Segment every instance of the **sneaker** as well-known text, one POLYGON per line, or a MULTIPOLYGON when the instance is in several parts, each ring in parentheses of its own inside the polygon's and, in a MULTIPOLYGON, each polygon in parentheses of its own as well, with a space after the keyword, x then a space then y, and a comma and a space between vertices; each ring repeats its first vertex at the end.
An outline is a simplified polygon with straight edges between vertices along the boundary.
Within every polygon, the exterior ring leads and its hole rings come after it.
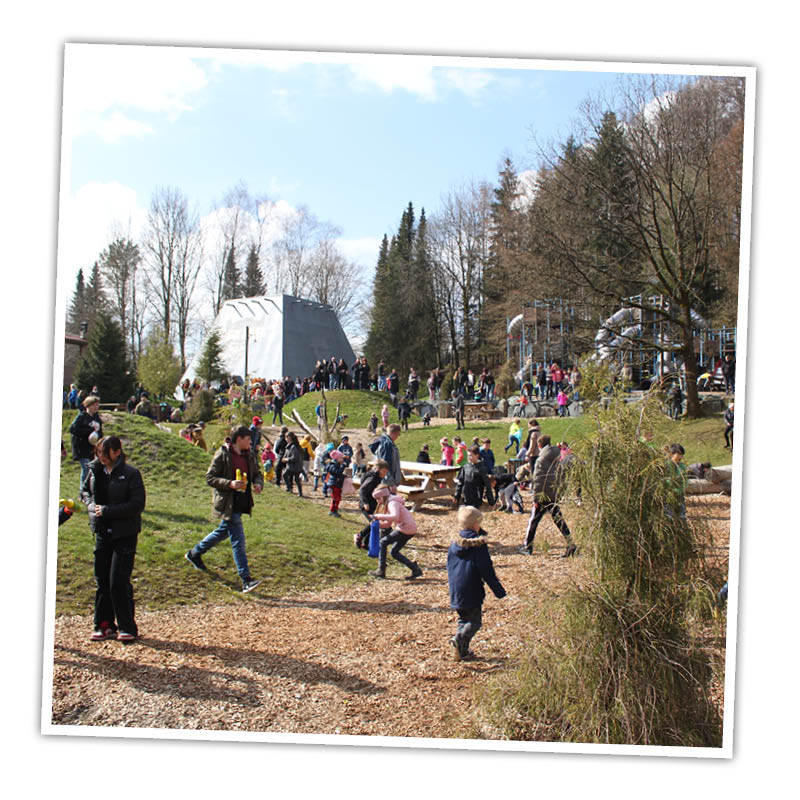
POLYGON ((100 628, 96 629, 90 636, 90 641, 101 641, 117 639, 118 635, 116 631, 110 627, 109 623, 102 623, 100 628))
POLYGON ((128 643, 135 641, 137 635, 122 631, 118 631, 120 632, 116 635, 116 639, 121 642, 128 643))
POLYGON ((577 548, 576 544, 571 544, 567 546, 565 553, 562 556, 562 558, 567 558, 575 555, 577 548))
POLYGON ((338 511, 328 511, 329 515, 332 516, 339 518, 341 518, 341 516, 338 511))
POLYGON ((378 569, 370 571, 369 574, 374 577, 381 579, 386 579, 385 569, 378 569))
POLYGON ((523 545, 517 549, 519 553, 527 555, 532 555, 532 547, 528 547, 523 545))
POLYGON ((243 580, 243 585, 242 592, 247 593, 259 586, 262 581, 260 580, 253 580, 252 578, 248 578, 243 580))
POLYGON ((188 550, 185 555, 185 559, 191 563, 194 568, 201 571, 208 571, 202 560, 201 555, 193 555, 192 550, 188 550))
POLYGON ((463 657, 460 646, 456 638, 454 637, 450 639, 450 643, 454 649, 454 653, 453 657, 456 662, 460 662, 463 657))
POLYGON ((406 576, 405 580, 414 580, 419 577, 424 573, 416 562, 412 566, 412 571, 410 575, 406 576))

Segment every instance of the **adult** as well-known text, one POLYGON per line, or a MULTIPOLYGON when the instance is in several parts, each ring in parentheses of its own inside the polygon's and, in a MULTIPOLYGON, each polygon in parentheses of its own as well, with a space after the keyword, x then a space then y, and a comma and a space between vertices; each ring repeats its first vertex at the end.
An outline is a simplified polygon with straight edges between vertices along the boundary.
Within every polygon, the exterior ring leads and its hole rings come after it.
POLYGON ((734 394, 735 386, 735 361, 730 354, 727 353, 722 364, 722 372, 725 382, 725 391, 729 394, 734 394))
POLYGON ((562 383, 564 379, 564 372, 561 368, 560 364, 556 361, 554 361, 551 368, 554 392, 556 395, 562 387, 562 383))
POLYGON ((547 380, 547 373, 543 364, 538 371, 537 379, 538 391, 538 396, 540 400, 545 399, 546 394, 547 380))
POLYGON ((303 496, 302 490, 301 477, 304 470, 304 451, 301 447, 296 435, 292 432, 287 432, 286 437, 286 449, 284 455, 284 459, 285 467, 283 475, 287 492, 292 494, 292 486, 293 482, 296 484, 299 497, 303 496))
POLYGON ((540 448, 539 441, 541 430, 537 420, 533 419, 528 422, 528 431, 524 447, 526 455, 526 460, 532 475, 535 468, 536 461, 540 453, 540 448))
POLYGON ((457 430, 465 428, 464 420, 465 402, 464 394, 461 392, 457 392, 453 400, 453 409, 456 422, 456 428, 457 430))
POLYGON ((400 453, 395 443, 401 432, 401 426, 396 423, 391 423, 385 433, 368 447, 378 459, 384 461, 388 466, 388 471, 383 480, 390 487, 395 487, 401 484, 403 476, 400 466, 400 453))
POLYGON ((433 404, 435 401, 435 371, 431 371, 427 379, 426 384, 429 394, 429 403, 433 404))
POLYGON ((681 414, 682 410, 683 396, 679 381, 675 380, 667 391, 667 398, 669 409, 669 414, 670 418, 677 421, 681 414))
POLYGON ((577 365, 574 365, 571 372, 570 380, 573 390, 573 398, 576 403, 580 401, 580 396, 579 389, 581 382, 581 373, 577 365))
POLYGON ((733 441, 734 421, 734 404, 732 401, 724 413, 723 418, 726 426, 724 431, 725 443, 725 448, 728 449, 732 448, 733 441))
POLYGON ((284 390, 282 384, 276 384, 272 403, 273 416, 272 419, 272 425, 275 426, 277 417, 280 424, 283 425, 284 390))
POLYGON ((71 409, 78 409, 78 395, 79 393, 76 384, 72 383, 74 384, 70 384, 70 389, 67 398, 68 407, 71 409))
POLYGON ((532 477, 532 488, 533 508, 526 534, 525 542, 520 551, 532 555, 534 538, 539 524, 545 513, 550 513, 554 522, 566 540, 566 550, 562 557, 574 556, 577 548, 572 542, 570 531, 557 504, 558 497, 563 485, 563 467, 561 459, 561 450, 558 446, 552 445, 550 436, 542 435, 538 441, 541 448, 532 477))
POLYGON ((143 392, 138 403, 135 408, 135 413, 136 415, 145 417, 152 420, 156 420, 156 415, 150 402, 148 392, 143 392))
POLYGON ((370 388, 370 381, 371 369, 366 357, 362 356, 360 360, 358 372, 358 388, 367 392, 370 388))
POLYGON ((408 398, 404 397, 398 404, 397 409, 400 423, 404 430, 408 430, 409 425, 408 421, 412 413, 412 409, 408 398))
POLYGON ((387 387, 386 370, 386 366, 384 360, 385 359, 381 359, 378 365, 378 370, 377 374, 378 378, 378 391, 385 391, 387 387))
POLYGON ((80 462, 81 472, 79 482, 79 492, 80 492, 88 472, 89 464, 95 456, 95 448, 98 441, 103 436, 102 423, 99 414, 99 397, 90 394, 83 401, 83 408, 72 423, 69 429, 71 435, 72 453, 72 460, 80 462))
POLYGON ((96 585, 93 641, 116 639, 125 642, 135 641, 139 633, 134 616, 133 588, 130 582, 141 524, 141 516, 146 500, 144 485, 140 471, 127 463, 120 439, 116 436, 109 436, 99 441, 96 449, 97 457, 90 463, 80 496, 87 506, 89 522, 95 537, 94 556, 94 574, 96 585))
POLYGON ((387 390, 393 402, 394 403, 399 390, 399 376, 396 369, 392 369, 387 379, 387 390))
POLYGON ((495 378, 492 371, 488 370, 485 378, 486 394, 486 399, 490 402, 494 400, 495 392, 495 378))
POLYGON ((419 389, 420 383, 418 375, 413 366, 410 370, 408 378, 408 392, 409 398, 412 402, 416 400, 419 389))
POLYGON ((214 515, 221 519, 218 527, 185 554, 185 558, 198 570, 206 570, 201 556, 224 539, 230 538, 235 566, 242 582, 242 591, 246 593, 257 587, 262 581, 252 579, 247 559, 242 514, 252 514, 253 493, 259 494, 263 487, 263 476, 254 452, 251 448, 250 433, 248 427, 240 426, 232 430, 230 440, 223 444, 216 453, 206 474, 206 483, 213 488, 212 504, 214 515))
POLYGON ((275 469, 275 481, 277 486, 280 486, 282 474, 285 467, 285 460, 284 458, 287 445, 287 439, 288 427, 282 426, 279 436, 274 445, 274 452, 277 459, 275 469))

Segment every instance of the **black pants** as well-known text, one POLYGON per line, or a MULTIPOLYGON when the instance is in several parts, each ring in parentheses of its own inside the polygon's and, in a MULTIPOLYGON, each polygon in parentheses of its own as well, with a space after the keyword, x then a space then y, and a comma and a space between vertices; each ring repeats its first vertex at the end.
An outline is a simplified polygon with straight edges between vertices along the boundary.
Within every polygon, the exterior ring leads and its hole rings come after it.
POLYGON ((527 531, 525 545, 526 548, 531 549, 538 526, 545 513, 549 512, 551 515, 555 524, 566 539, 570 536, 570 531, 565 521, 557 504, 553 502, 539 503, 538 507, 533 510, 527 531))
POLYGON ((726 425, 724 433, 726 444, 727 446, 732 447, 733 439, 733 425, 726 425))
POLYGON ((403 555, 400 551, 412 537, 403 533, 398 530, 392 530, 380 539, 379 567, 385 570, 387 559, 387 550, 389 545, 393 545, 391 552, 392 558, 413 570, 413 563, 403 555))
POLYGON ((457 429, 461 429, 465 427, 464 424, 464 411, 458 412, 457 410, 455 417, 457 425, 457 429))
POLYGON ((280 486, 283 473, 286 466, 286 462, 281 458, 277 463, 275 467, 275 482, 277 486, 280 486))
POLYGON ((299 496, 302 496, 301 473, 288 470, 286 470, 283 475, 287 491, 292 492, 292 486, 293 480, 296 484, 299 496))
POLYGON ((278 418, 281 425, 285 424, 283 420, 282 405, 280 408, 276 407, 273 411, 273 415, 272 424, 275 425, 276 416, 278 418))
POLYGON ((133 589, 130 580, 133 568, 137 542, 137 536, 127 537, 113 540, 107 535, 97 534, 95 538, 94 563, 94 574, 97 587, 95 601, 94 625, 97 630, 106 621, 111 627, 138 636, 138 631, 134 618, 133 589))
POLYGON ((470 609, 456 609, 458 616, 457 632, 455 638, 462 656, 465 656, 469 651, 469 645, 471 640, 482 626, 482 608, 480 606, 470 609))

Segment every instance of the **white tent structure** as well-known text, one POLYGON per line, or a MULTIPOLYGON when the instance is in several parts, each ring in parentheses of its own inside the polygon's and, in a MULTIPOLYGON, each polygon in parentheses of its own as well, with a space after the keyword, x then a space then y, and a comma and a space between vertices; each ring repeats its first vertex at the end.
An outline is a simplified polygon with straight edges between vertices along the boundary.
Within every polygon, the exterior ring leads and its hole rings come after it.
MULTIPOLYGON (((222 346, 222 360, 228 373, 245 377, 249 375, 270 379, 288 376, 310 376, 318 359, 343 358, 349 367, 355 359, 355 355, 332 307, 316 302, 285 295, 273 295, 229 300, 223 304, 213 326, 220 334, 222 346)), ((193 380, 197 376, 196 369, 205 345, 204 341, 181 379, 193 380)))

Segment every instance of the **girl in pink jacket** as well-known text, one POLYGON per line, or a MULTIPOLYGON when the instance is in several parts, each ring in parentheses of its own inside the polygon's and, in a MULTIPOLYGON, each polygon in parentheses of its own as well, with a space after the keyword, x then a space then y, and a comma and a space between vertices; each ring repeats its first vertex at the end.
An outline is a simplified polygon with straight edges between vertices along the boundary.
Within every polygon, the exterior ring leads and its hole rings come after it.
POLYGON ((400 495, 390 493, 388 488, 380 487, 373 492, 373 496, 378 502, 387 501, 387 514, 375 513, 372 518, 378 520, 383 528, 388 523, 392 529, 382 535, 380 540, 379 563, 378 569, 370 573, 376 577, 384 579, 386 575, 387 550, 389 545, 393 545, 391 552, 392 558, 411 569, 411 574, 406 576, 406 580, 413 580, 422 575, 422 571, 418 564, 407 559, 400 551, 417 532, 416 523, 410 511, 405 507, 403 499, 400 495))
POLYGON ((453 462, 454 448, 451 446, 447 437, 443 437, 440 441, 440 443, 442 454, 442 464, 448 466, 452 466, 453 462))

